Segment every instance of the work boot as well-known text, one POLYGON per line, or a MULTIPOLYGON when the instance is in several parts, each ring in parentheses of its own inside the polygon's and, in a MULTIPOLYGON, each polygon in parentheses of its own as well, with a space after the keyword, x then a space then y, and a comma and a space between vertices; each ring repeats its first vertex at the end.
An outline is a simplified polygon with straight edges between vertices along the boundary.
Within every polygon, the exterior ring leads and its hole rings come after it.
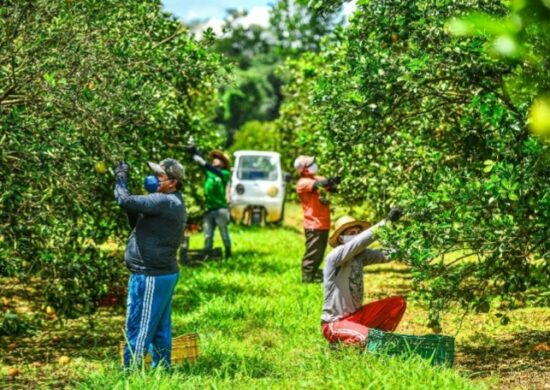
POLYGON ((311 273, 306 273, 302 272, 302 283, 316 283, 315 279, 315 275, 311 273))
POLYGON ((313 282, 322 283, 323 281, 323 270, 321 269, 317 269, 315 273, 313 278, 313 282))
POLYGON ((231 251, 231 247, 225 247, 225 259, 229 259, 230 258, 232 254, 231 251))

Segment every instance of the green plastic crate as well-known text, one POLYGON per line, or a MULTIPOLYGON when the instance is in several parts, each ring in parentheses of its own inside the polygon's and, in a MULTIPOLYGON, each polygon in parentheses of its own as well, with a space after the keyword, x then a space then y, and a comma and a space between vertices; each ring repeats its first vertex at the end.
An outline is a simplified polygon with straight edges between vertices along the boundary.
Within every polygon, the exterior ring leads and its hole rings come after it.
POLYGON ((386 353, 391 355, 410 354, 416 354, 426 359, 430 359, 432 365, 443 365, 451 367, 454 363, 455 342, 454 337, 441 335, 426 335, 420 336, 408 335, 384 332, 376 329, 369 329, 368 338, 367 351, 377 353, 386 353))

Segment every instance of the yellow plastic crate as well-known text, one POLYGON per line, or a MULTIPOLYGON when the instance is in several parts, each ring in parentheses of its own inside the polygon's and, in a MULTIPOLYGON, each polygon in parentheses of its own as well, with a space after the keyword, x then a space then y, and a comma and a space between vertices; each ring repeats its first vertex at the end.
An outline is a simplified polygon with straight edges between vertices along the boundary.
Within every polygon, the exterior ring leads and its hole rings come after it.
MULTIPOLYGON (((188 361, 191 362, 195 362, 199 355, 199 337, 197 333, 192 333, 185 335, 179 336, 172 339, 172 346, 171 359, 172 365, 177 365, 188 361)), ((121 364, 124 364, 124 357, 125 341, 120 343, 120 352, 121 364)), ((145 366, 149 366, 151 364, 152 360, 150 353, 147 353, 144 359, 145 366)))

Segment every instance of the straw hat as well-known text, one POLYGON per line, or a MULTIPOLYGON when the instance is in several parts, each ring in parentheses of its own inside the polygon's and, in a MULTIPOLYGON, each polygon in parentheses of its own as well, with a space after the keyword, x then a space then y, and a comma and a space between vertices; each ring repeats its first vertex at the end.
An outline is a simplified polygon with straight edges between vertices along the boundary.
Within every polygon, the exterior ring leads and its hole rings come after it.
POLYGON ((230 159, 223 151, 219 150, 215 149, 217 150, 213 150, 210 154, 210 157, 219 159, 223 162, 226 169, 230 170, 231 168, 231 161, 230 159))
POLYGON ((339 243, 338 238, 343 231, 351 227, 355 227, 357 226, 364 230, 368 229, 372 225, 365 221, 360 221, 348 215, 340 217, 336 222, 334 231, 329 239, 329 243, 332 247, 336 247, 339 243))

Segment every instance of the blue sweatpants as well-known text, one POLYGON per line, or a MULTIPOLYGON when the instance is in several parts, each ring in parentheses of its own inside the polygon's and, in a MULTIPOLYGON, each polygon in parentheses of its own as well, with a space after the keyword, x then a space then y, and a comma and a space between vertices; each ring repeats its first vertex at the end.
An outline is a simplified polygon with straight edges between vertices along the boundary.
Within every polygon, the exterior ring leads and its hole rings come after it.
POLYGON ((150 276, 135 274, 131 274, 128 287, 127 313, 126 318, 126 346, 124 354, 124 366, 128 367, 135 363, 139 364, 148 351, 151 352, 154 367, 161 363, 167 367, 171 365, 171 303, 174 290, 178 279, 179 273, 158 276, 150 276))

